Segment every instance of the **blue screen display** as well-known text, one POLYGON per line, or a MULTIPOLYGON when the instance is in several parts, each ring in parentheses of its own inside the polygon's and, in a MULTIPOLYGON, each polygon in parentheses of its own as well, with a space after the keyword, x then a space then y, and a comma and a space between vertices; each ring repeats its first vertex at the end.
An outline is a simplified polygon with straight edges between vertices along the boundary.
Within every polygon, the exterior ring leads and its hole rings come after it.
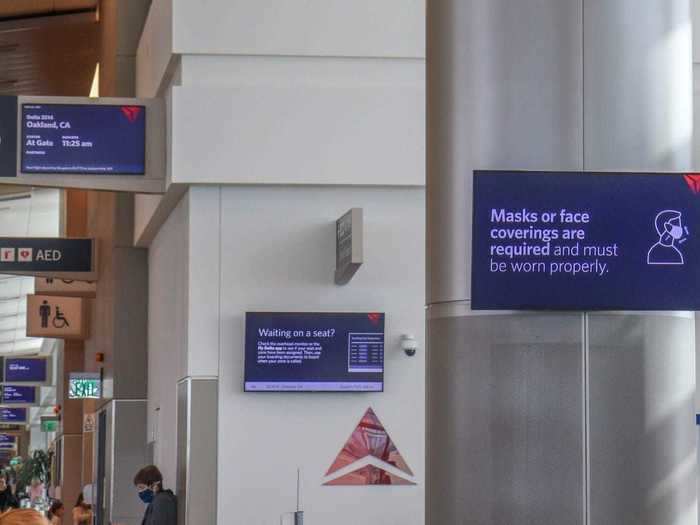
POLYGON ((16 382, 44 383, 48 380, 47 369, 47 359, 10 358, 5 358, 5 382, 11 383, 16 382))
POLYGON ((0 407, 0 422, 5 423, 20 423, 27 422, 27 408, 16 408, 0 407))
POLYGON ((474 172, 472 262, 472 309, 533 310, 700 310, 700 177, 692 174, 503 172, 474 172))
POLYGON ((245 391, 290 391, 369 392, 383 391, 384 355, 384 313, 246 313, 245 366, 245 391))
POLYGON ((141 106, 43 104, 22 104, 22 149, 21 172, 28 174, 51 174, 68 173, 102 175, 143 175, 145 171, 146 149, 146 108, 141 106))
POLYGON ((9 443, 13 444, 17 442, 17 436, 9 434, 0 433, 0 444, 4 444, 9 443))
POLYGON ((32 404, 36 403, 36 387, 30 386, 8 385, 4 385, 1 390, 2 396, 2 404, 32 404))

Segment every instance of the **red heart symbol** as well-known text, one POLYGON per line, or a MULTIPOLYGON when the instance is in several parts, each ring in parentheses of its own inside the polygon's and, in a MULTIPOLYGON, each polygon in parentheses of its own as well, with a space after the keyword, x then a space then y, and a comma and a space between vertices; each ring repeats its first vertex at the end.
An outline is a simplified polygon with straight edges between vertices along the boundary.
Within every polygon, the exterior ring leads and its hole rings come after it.
POLYGON ((24 250, 24 251, 21 252, 21 256, 26 258, 27 257, 29 256, 29 251, 24 250))

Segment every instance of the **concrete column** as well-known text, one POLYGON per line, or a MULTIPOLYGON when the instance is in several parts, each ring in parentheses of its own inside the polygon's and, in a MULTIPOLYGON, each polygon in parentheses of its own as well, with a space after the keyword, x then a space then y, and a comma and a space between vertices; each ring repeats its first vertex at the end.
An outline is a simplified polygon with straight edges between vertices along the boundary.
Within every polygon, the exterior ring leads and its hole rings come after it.
POLYGON ((474 525, 509 523, 628 524, 694 524, 696 519, 695 476, 692 400, 695 384, 693 321, 691 315, 646 316, 533 313, 482 315, 470 310, 472 171, 476 169, 615 170, 685 170, 689 168, 691 101, 689 8, 687 0, 624 2, 596 0, 449 0, 428 3, 428 456, 428 524, 467 523, 474 525), (625 465, 645 465, 639 469, 625 469, 625 465))

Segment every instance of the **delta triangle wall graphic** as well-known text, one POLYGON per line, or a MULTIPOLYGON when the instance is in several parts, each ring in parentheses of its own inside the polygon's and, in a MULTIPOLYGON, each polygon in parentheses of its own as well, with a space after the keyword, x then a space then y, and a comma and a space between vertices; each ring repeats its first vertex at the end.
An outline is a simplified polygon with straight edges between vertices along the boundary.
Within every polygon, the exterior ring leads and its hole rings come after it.
POLYGON ((362 460, 368 457, 370 465, 366 461, 356 469, 344 475, 325 483, 327 485, 413 485, 414 483, 386 470, 382 465, 393 467, 413 477, 413 473, 373 410, 369 408, 345 444, 326 474, 328 476, 336 472, 362 460))

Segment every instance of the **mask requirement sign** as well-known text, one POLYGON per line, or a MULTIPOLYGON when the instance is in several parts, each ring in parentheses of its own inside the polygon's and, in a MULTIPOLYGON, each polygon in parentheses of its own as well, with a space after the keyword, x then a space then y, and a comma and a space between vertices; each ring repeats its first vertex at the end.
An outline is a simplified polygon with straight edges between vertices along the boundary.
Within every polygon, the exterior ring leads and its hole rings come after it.
POLYGON ((502 172, 480 171, 474 173, 472 251, 472 310, 700 310, 700 174, 678 174, 562 172, 502 172))

